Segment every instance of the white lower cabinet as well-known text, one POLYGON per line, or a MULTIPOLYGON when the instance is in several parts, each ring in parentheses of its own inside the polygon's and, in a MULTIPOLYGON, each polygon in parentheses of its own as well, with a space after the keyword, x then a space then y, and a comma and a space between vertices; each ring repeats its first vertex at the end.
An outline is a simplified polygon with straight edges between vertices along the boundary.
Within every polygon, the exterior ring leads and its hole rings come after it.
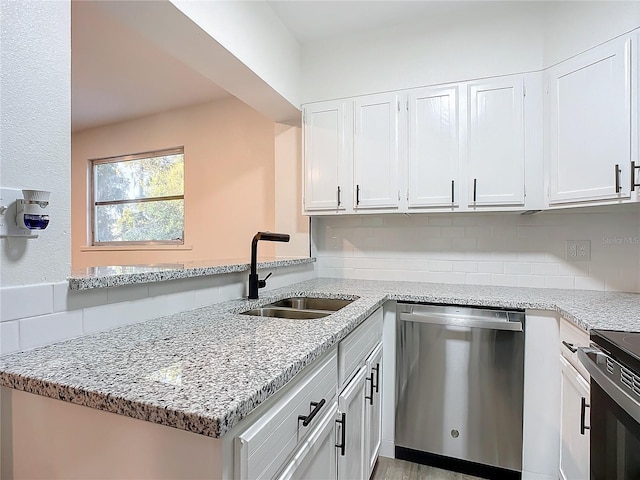
POLYGON ((589 479, 590 442, 589 427, 589 412, 588 407, 590 400, 590 390, 589 383, 582 376, 565 358, 561 356, 561 417, 560 432, 561 438, 560 461, 560 477, 564 480, 589 479))
POLYGON ((358 480, 368 478, 367 471, 364 460, 366 443, 365 438, 365 401, 367 370, 367 366, 362 366, 354 377, 348 384, 339 396, 339 409, 341 413, 340 424, 338 436, 339 441, 338 466, 338 479, 343 480, 358 480))
POLYGON ((333 402, 314 430, 308 437, 281 472, 276 478, 279 480, 300 479, 336 480, 337 476, 337 469, 336 458, 337 452, 335 438, 335 420, 337 412, 337 403, 333 402))
POLYGON ((367 373, 367 386, 368 390, 365 399, 365 431, 369 433, 365 436, 366 444, 365 452, 366 458, 367 477, 370 476, 375 466, 381 444, 382 424, 382 344, 380 343, 374 350, 366 361, 367 373))
POLYGON ((234 477, 238 480, 264 479, 367 480, 375 466, 381 439, 382 331, 382 309, 378 309, 335 347, 300 374, 294 381, 257 409, 251 420, 234 437, 234 477))

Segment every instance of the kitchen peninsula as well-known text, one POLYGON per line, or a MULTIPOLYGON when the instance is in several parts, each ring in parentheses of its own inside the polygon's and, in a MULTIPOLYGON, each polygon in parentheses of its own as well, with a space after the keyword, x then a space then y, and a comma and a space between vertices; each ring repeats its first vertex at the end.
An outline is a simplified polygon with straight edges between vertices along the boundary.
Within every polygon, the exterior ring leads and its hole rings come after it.
POLYGON ((4 387, 182 430, 221 441, 217 447, 221 462, 231 462, 222 457, 234 455, 231 438, 246 418, 255 421, 262 405, 306 368, 332 349, 386 302, 407 301, 485 306, 551 311, 585 330, 600 328, 640 331, 640 298, 639 294, 585 291, 354 280, 317 279, 266 292, 260 300, 238 299, 36 349, 0 358, 0 384, 4 387), (324 318, 306 321, 238 315, 242 312, 288 296, 304 296, 355 299, 350 305, 324 318))

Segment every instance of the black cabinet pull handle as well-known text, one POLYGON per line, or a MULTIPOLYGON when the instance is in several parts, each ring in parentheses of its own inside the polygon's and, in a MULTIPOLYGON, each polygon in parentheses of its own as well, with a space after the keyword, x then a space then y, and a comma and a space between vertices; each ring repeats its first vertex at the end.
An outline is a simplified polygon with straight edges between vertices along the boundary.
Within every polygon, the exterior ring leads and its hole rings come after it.
POLYGON ((619 164, 616 164, 615 167, 615 192, 618 193, 621 191, 620 180, 620 173, 619 164))
POLYGON ((356 205, 359 205, 360 199, 360 190, 359 183, 356 187, 356 205))
POLYGON ((455 202, 455 198, 454 194, 455 190, 455 180, 452 180, 451 183, 451 203, 453 203, 455 202))
POLYGON ((636 176, 636 170, 640 170, 640 165, 636 165, 634 160, 631 163, 631 191, 635 191, 635 187, 640 187, 640 179, 638 184, 635 180, 636 176))
POLYGON ((321 399, 320 402, 310 402, 310 406, 314 409, 307 415, 298 415, 298 422, 303 421, 303 427, 307 427, 313 419, 318 413, 325 404, 325 399, 321 399))
POLYGON ((341 442, 335 445, 336 448, 340 448, 341 450, 341 456, 345 456, 346 438, 346 413, 342 413, 341 415, 341 419, 340 420, 336 420, 336 423, 341 424, 341 442))
POLYGON ((574 345, 565 341, 562 341, 562 344, 572 352, 570 353, 575 353, 577 352, 577 348, 574 347, 574 345))
POLYGON ((380 363, 377 363, 375 367, 372 367, 372 371, 373 369, 376 373, 375 388, 375 392, 378 393, 379 391, 379 375, 380 363))
POLYGON ((581 414, 580 431, 581 435, 585 435, 585 431, 590 429, 590 426, 586 426, 585 423, 586 412, 586 408, 590 408, 590 404, 587 404, 586 401, 585 397, 581 397, 581 414))
POLYGON ((365 395, 365 400, 369 400, 369 404, 373 406, 374 385, 374 376, 373 371, 370 376, 365 379, 370 382, 370 391, 369 395, 365 395))
POLYGON ((476 202, 477 194, 477 178, 474 178, 473 189, 473 202, 476 202))
POLYGON ((341 188, 339 185, 337 188, 337 206, 339 207, 341 204, 341 188))

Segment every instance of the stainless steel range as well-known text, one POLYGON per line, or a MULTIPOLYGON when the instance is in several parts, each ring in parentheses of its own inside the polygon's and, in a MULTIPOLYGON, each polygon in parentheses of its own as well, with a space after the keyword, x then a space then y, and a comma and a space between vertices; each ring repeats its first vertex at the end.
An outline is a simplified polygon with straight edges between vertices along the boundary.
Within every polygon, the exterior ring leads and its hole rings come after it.
POLYGON ((590 373, 591 379, 591 396, 589 417, 590 423, 590 480, 636 480, 640 478, 640 333, 598 330, 591 330, 591 346, 579 348, 578 357, 590 373))
POLYGON ((520 478, 522 467, 524 354, 524 313, 520 311, 506 311, 497 309, 399 303, 397 309, 398 318, 396 378, 396 422, 395 435, 396 457, 448 469, 490 478, 520 478))

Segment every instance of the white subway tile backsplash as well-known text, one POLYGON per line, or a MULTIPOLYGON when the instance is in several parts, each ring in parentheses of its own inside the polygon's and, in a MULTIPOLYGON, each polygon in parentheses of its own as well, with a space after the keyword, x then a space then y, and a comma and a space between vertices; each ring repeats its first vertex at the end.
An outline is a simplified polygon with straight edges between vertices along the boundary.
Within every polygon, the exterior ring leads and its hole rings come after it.
POLYGON ((545 288, 571 289, 575 288, 575 281, 574 277, 568 276, 545 276, 545 288))
POLYGON ((17 320, 0 323, 0 355, 16 352, 20 350, 19 339, 19 321, 17 320))
POLYGON ((53 284, 54 300, 54 312, 60 312, 70 310, 79 310, 85 308, 106 304, 108 300, 107 289, 101 288, 77 291, 78 290, 69 290, 67 282, 53 284))
POLYGON ((486 285, 490 284, 491 280, 491 273, 467 273, 465 277, 465 283, 473 285, 486 285))
POLYGON ((605 283, 604 279, 602 279, 595 277, 575 277, 575 288, 582 290, 605 290, 605 283))
POLYGON ((518 286, 518 275, 496 274, 491 274, 491 285, 502 286, 518 286))
POLYGON ((558 263, 531 263, 531 274, 536 275, 558 275, 559 267, 558 263))
POLYGON ((463 227, 455 227, 451 226, 453 227, 441 227, 441 235, 446 238, 461 238, 465 237, 465 228, 463 227))
POLYGON ((39 284, 23 286, 9 287, 4 287, 0 289, 0 322, 53 313, 53 286, 50 284, 39 284))
POLYGON ((445 215, 434 215, 428 217, 428 224, 434 226, 449 226, 453 224, 453 216, 445 215))
POLYGON ((113 303, 135 300, 148 297, 149 295, 149 285, 145 284, 141 284, 139 285, 130 285, 118 287, 107 288, 107 303, 113 303))
MULTIPOLYGON (((453 282, 557 288, 567 288, 630 291, 640 291, 640 247, 634 239, 640 238, 640 208, 631 206, 623 210, 599 209, 547 212, 532 216, 524 216, 513 214, 418 214, 409 216, 387 215, 381 217, 383 226, 369 227, 371 238, 363 232, 363 219, 347 216, 341 217, 339 230, 332 230, 335 243, 352 242, 353 249, 328 249, 316 240, 319 276, 329 271, 332 276, 341 276, 340 269, 346 266, 351 270, 346 274, 357 279, 360 270, 384 267, 385 271, 404 272, 419 281, 438 281, 438 274, 463 274, 465 278, 451 277, 453 282), (566 241, 572 239, 591 241, 592 250, 591 262, 568 262, 566 258, 566 241), (377 265, 373 260, 387 258, 384 264, 377 265), (359 261, 352 263, 354 257, 359 261)), ((331 224, 333 219, 314 219, 313 239, 324 236, 324 223, 331 224)), ((367 225, 379 225, 380 221, 366 220, 367 225)))
POLYGON ((529 275, 531 272, 531 263, 520 262, 516 261, 517 262, 508 262, 504 263, 504 273, 506 274, 525 275, 529 275))
POLYGON ((457 272, 474 273, 478 272, 478 263, 473 261, 453 261, 452 264, 452 271, 457 272))
POLYGON ((518 285, 516 285, 520 287, 539 288, 545 288, 545 276, 527 275, 518 275, 518 285))
POLYGON ((504 264, 501 262, 478 262, 478 272, 483 273, 500 274, 504 273, 504 264))
POLYGON ((448 261, 434 260, 430 260, 428 263, 428 270, 431 272, 453 272, 453 262, 448 261))
POLYGON ((22 319, 19 321, 20 339, 20 350, 25 350, 80 336, 83 334, 83 314, 81 310, 70 311, 22 319))

